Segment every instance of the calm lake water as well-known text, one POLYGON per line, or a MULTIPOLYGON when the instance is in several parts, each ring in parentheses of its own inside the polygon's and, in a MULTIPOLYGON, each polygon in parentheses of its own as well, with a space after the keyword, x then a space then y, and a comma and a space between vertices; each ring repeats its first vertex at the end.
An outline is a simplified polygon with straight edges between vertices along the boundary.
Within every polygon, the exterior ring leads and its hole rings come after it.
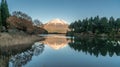
POLYGON ((36 43, 31 46, 31 47, 24 50, 13 55, 7 56, 2 56, 0 60, 0 64, 6 64, 1 67, 120 67, 120 41, 119 39, 107 38, 87 38, 67 37, 63 35, 40 35, 43 36, 45 39, 42 41, 36 42, 36 43))

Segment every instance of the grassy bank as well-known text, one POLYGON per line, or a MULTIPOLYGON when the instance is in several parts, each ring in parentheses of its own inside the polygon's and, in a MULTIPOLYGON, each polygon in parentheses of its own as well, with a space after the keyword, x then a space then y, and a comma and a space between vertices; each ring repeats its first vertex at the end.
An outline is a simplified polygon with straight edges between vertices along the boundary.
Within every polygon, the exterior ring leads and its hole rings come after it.
POLYGON ((24 46, 24 44, 30 44, 35 43, 33 42, 43 39, 39 37, 34 35, 18 34, 14 34, 6 33, 0 33, 0 46, 7 46, 20 45, 24 46))

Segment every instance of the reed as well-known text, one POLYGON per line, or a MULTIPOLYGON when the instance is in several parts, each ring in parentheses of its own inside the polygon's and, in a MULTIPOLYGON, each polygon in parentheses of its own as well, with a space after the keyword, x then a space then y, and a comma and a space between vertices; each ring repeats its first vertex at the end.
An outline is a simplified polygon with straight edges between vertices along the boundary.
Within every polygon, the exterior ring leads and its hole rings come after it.
POLYGON ((0 46, 7 46, 20 45, 27 44, 31 44, 38 40, 39 40, 43 39, 39 37, 34 35, 26 35, 14 34, 4 33, 0 33, 0 46))

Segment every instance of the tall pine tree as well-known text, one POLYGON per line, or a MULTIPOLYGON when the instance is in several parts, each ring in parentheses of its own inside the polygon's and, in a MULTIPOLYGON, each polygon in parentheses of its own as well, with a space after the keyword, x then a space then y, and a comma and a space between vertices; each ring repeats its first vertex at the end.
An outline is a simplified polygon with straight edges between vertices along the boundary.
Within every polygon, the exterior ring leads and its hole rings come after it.
POLYGON ((5 28, 6 30, 7 28, 7 22, 6 21, 10 14, 9 13, 8 4, 7 6, 7 1, 6 0, 2 0, 1 5, 1 14, 2 24, 5 28))
POLYGON ((2 24, 1 13, 1 6, 0 8, 0 32, 2 29, 2 24))

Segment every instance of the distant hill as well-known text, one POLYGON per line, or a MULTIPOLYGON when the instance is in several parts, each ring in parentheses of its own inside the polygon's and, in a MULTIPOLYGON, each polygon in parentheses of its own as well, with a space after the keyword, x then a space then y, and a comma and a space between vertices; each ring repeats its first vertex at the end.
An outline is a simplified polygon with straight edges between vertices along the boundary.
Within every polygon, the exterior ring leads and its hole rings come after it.
POLYGON ((59 19, 54 19, 48 22, 49 23, 44 24, 44 30, 45 28, 48 32, 49 33, 66 33, 68 29, 68 25, 66 21, 59 19))

